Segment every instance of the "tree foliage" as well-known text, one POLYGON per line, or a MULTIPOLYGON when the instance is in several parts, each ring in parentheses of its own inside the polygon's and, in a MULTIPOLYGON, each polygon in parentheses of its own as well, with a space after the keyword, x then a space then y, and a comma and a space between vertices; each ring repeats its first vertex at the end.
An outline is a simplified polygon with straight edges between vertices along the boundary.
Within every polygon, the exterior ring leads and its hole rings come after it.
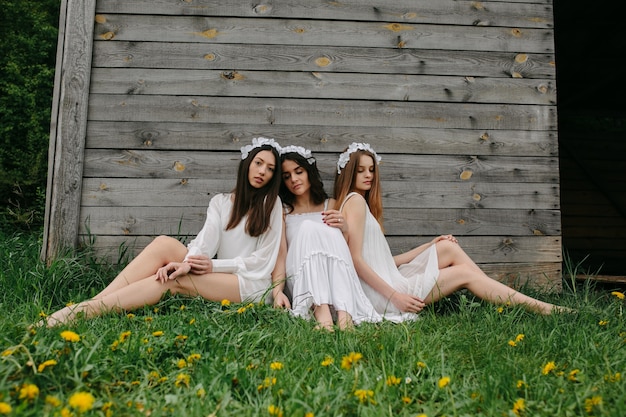
POLYGON ((51 106, 53 91, 59 13, 61 0, 0 0, 0 12, 2 16, 0 27, 0 66, 2 74, 0 82, 0 218, 1 226, 42 226, 47 170, 47 154, 49 142, 51 106))

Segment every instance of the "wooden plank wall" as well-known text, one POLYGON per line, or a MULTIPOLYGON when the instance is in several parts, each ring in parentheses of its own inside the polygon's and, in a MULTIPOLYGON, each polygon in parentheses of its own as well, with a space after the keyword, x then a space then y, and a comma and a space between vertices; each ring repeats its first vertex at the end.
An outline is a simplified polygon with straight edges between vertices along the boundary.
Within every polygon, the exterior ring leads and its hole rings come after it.
POLYGON ((255 136, 275 137, 280 143, 310 147, 316 155, 327 187, 331 192, 337 154, 352 141, 370 142, 381 154, 386 230, 394 252, 411 248, 441 233, 454 233, 468 253, 490 273, 507 282, 559 286, 562 268, 553 16, 551 1, 486 1, 424 0, 364 1, 276 0, 258 4, 220 0, 97 0, 78 230, 80 241, 93 243, 99 252, 116 260, 120 245, 140 250, 155 234, 195 235, 203 224, 206 207, 212 194, 232 189, 241 146, 255 136))

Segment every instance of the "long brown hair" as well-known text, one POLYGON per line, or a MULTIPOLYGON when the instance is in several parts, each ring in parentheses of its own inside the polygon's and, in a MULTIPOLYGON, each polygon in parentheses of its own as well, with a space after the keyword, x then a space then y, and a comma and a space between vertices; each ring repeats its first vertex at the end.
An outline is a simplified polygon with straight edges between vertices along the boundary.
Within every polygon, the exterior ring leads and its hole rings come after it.
MULTIPOLYGON (((307 173, 310 186, 310 196, 313 203, 317 205, 325 201, 328 197, 323 185, 320 173, 315 162, 309 163, 306 158, 295 152, 289 152, 281 155, 281 165, 286 160, 290 160, 294 162, 300 167, 304 169, 307 173)), ((283 204, 287 206, 290 213, 294 210, 295 195, 291 193, 285 184, 285 180, 281 180, 281 182, 279 194, 283 204)))
POLYGON ((280 160, 280 156, 275 148, 269 145, 264 145, 251 150, 246 158, 241 161, 239 165, 236 185, 233 191, 234 197, 233 207, 229 221, 225 230, 233 229, 239 224, 243 217, 247 215, 245 231, 252 237, 257 237, 264 233, 270 226, 270 218, 275 204, 278 197, 279 188, 282 181, 282 174, 280 160), (255 157, 259 152, 264 150, 271 151, 275 158, 275 167, 272 178, 265 186, 259 189, 254 188, 249 182, 248 175, 250 166, 255 157))
POLYGON ((367 190, 364 197, 372 214, 383 229, 383 214, 382 195, 378 165, 374 156, 371 152, 359 149, 351 153, 349 160, 346 165, 335 177, 334 189, 335 207, 338 210, 348 194, 355 190, 356 176, 361 155, 366 155, 371 157, 374 164, 373 179, 370 190, 367 190))

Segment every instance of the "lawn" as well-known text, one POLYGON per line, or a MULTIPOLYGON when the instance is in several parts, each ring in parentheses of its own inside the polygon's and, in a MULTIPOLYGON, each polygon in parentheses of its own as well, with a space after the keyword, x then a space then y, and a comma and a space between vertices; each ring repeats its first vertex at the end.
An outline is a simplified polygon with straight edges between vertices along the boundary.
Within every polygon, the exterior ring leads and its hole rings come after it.
POLYGON ((166 297, 156 306, 125 314, 113 314, 56 328, 29 330, 31 323, 67 303, 79 301, 97 293, 115 275, 116 269, 85 252, 64 256, 48 267, 39 260, 40 240, 31 234, 0 235, 0 414, 27 416, 499 416, 626 416, 626 335, 624 290, 585 283, 571 286, 567 276, 562 293, 537 293, 525 288, 531 295, 577 309, 577 314, 539 316, 518 308, 481 303, 464 292, 429 308, 413 323, 363 324, 348 332, 329 333, 313 329, 314 325, 266 305, 217 303, 181 297, 166 297))

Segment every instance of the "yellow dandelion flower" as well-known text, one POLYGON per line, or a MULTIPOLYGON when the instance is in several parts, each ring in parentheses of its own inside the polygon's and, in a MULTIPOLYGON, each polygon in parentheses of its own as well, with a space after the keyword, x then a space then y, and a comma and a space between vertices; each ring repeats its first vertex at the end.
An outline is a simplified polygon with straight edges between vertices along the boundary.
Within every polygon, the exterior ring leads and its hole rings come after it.
POLYGON ((112 411, 113 406, 113 402, 107 402, 102 405, 101 409, 106 417, 112 417, 113 415, 113 409, 112 411))
POLYGON ((306 412, 308 413, 305 413, 305 417, 314 417, 314 413, 310 412, 306 412))
POLYGON ((417 415, 416 417, 428 417, 427 414, 422 413, 422 414, 417 415))
POLYGON ((0 402, 0 414, 10 414, 12 410, 12 409, 11 405, 5 402, 0 402))
POLYGON ((280 408, 280 407, 273 405, 269 405, 268 408, 268 413, 273 416, 283 417, 283 412, 280 408))
POLYGON ((198 398, 202 398, 205 397, 206 393, 206 392, 204 388, 200 388, 196 391, 196 395, 198 398))
POLYGON ((157 382, 157 383, 161 384, 165 382, 169 379, 167 376, 162 376, 164 377, 159 378, 157 382))
POLYGON ((179 359, 177 363, 177 367, 180 369, 185 368, 187 366, 187 362, 186 360, 181 358, 182 359, 179 359))
POLYGON ((408 405, 409 404, 413 401, 412 400, 410 397, 405 396, 404 395, 401 399, 403 403, 408 405))
POLYGON ((45 399, 45 403, 53 407, 58 407, 63 403, 56 397, 51 395, 47 395, 45 399))
POLYGON ((154 313, 158 313, 159 309, 158 307, 154 307, 153 310, 154 313))
POLYGON ((373 399, 374 393, 372 390, 368 390, 359 389, 355 390, 354 394, 359 400, 359 402, 364 403, 369 401, 369 402, 373 403, 373 399))
POLYGON ((70 397, 68 401, 69 406, 81 412, 85 412, 92 409, 95 400, 94 396, 90 393, 86 392, 77 392, 70 397))
POLYGON ((34 400, 39 394, 39 389, 36 385, 32 384, 25 384, 20 388, 19 395, 19 399, 34 400))
POLYGON ((145 317, 144 320, 145 322, 149 323, 153 321, 153 318, 148 316, 149 317, 145 317))
POLYGON ((230 300, 226 299, 223 299, 221 302, 221 306, 226 307, 231 305, 231 304, 230 300))
POLYGON ((131 381, 130 385, 132 386, 136 386, 140 385, 141 382, 137 380, 133 380, 135 381, 131 381))
POLYGON ((621 373, 618 372, 614 374, 608 374, 604 376, 604 380, 607 382, 611 382, 612 383, 621 381, 621 373))
POLYGON ((76 333, 72 331, 67 330, 60 333, 60 336, 66 341, 74 343, 80 341, 80 336, 76 333))
POLYGON ((600 320, 598 323, 599 326, 603 327, 608 325, 609 321, 607 320, 600 320))
POLYGON ((281 362, 275 361, 270 364, 270 369, 273 370, 279 370, 283 369, 283 365, 281 362))
POLYGON ((518 380, 516 383, 516 388, 519 389, 520 389, 526 386, 526 385, 525 381, 521 380, 518 380))
POLYGON ((187 340, 188 338, 188 336, 184 335, 178 335, 174 338, 178 341, 183 341, 183 342, 187 340))
POLYGON ((519 398, 514 402, 512 410, 515 415, 518 416, 525 410, 525 403, 524 399, 520 398, 519 398))
POLYGON ((580 371, 577 369, 573 369, 575 370, 570 371, 568 375, 568 380, 574 382, 578 382, 577 375, 580 371))
POLYGON ((450 377, 447 376, 441 377, 438 382, 438 386, 440 389, 444 388, 449 385, 450 381, 450 377))
POLYGON ((39 313, 39 317, 42 318, 46 318, 47 316, 47 314, 45 312, 41 311, 39 313))
POLYGON ((596 406, 602 405, 602 397, 600 396, 596 396, 589 398, 585 399, 585 409, 587 413, 591 413, 593 412, 593 408, 596 406))
POLYGON ((424 369, 422 368, 426 368, 426 364, 424 362, 420 361, 419 360, 416 364, 417 368, 424 369))
POLYGON ((389 386, 396 386, 400 384, 401 383, 401 379, 395 376, 391 375, 389 376, 388 376, 386 380, 386 384, 389 386))
POLYGON ((126 341, 131 335, 132 334, 131 331, 125 331, 120 334, 119 339, 120 343, 122 343, 126 341))
POLYGON ((44 371, 46 367, 57 365, 57 361, 53 359, 49 360, 47 360, 42 363, 38 366, 38 372, 40 372, 40 373, 44 371))
POLYGON ((151 371, 148 376, 150 380, 151 379, 158 379, 159 377, 159 373, 156 371, 151 371))
POLYGON ((524 334, 518 334, 515 339, 516 342, 520 342, 524 340, 525 336, 524 334))
POLYGON ((135 317, 135 314, 131 313, 129 313, 125 316, 129 319, 131 319, 135 317))
POLYGON ((517 343, 515 341, 511 340, 509 340, 508 343, 508 345, 512 347, 516 347, 517 345, 517 343))
POLYGON ((324 360, 321 362, 321 366, 325 367, 330 366, 333 362, 334 364, 334 360, 332 357, 328 356, 326 356, 324 360))
POLYGON ((551 362, 546 363, 543 368, 542 370, 542 374, 545 375, 549 374, 551 372, 556 369, 556 366, 554 361, 549 361, 551 362))
POLYGON ((194 318, 193 318, 189 321, 189 325, 193 325, 195 323, 196 319, 194 318))
POLYGON ((183 304, 184 305, 181 305, 179 309, 181 310, 185 310, 186 308, 187 307, 183 304))
POLYGON ((152 336, 156 337, 160 337, 164 335, 164 332, 162 331, 154 331, 152 334, 152 336))
POLYGON ((503 314, 504 308, 500 306, 496 308, 497 313, 501 314, 502 312, 503 314))
POLYGON ((63 407, 60 413, 61 417, 73 417, 73 415, 71 411, 67 408, 63 407))
POLYGON ((3 351, 0 356, 4 357, 12 355, 14 352, 14 351, 10 349, 7 349, 3 351))
POLYGON ((241 307, 237 309, 237 313, 239 314, 243 314, 246 310, 246 307, 241 307))
POLYGON ((110 349, 113 351, 117 350, 117 349, 119 345, 119 341, 117 340, 116 340, 111 344, 110 349))
POLYGON ((179 387, 184 386, 188 387, 190 382, 190 375, 183 373, 177 375, 175 383, 175 386, 179 387))
POLYGON ((190 363, 196 362, 200 360, 201 359, 201 355, 197 353, 191 353, 187 358, 187 362, 190 363))
POLYGON ((343 357, 342 359, 342 363, 341 368, 343 369, 350 370, 361 358, 362 360, 362 354, 357 352, 352 352, 348 355, 343 357))
POLYGON ((616 291, 612 291, 611 294, 621 300, 624 300, 626 297, 626 295, 624 293, 616 291))

